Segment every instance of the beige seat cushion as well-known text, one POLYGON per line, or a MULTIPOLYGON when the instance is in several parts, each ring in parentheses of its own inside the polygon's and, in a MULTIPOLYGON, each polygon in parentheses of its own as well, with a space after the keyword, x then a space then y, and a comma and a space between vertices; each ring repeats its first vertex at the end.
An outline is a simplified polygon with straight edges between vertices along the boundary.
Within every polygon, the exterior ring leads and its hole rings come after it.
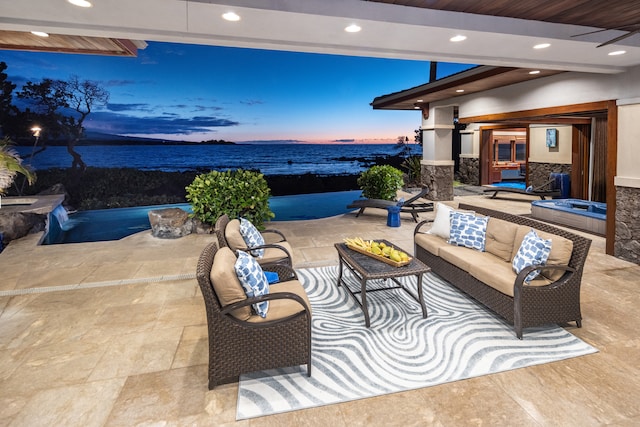
POLYGON ((507 221, 495 218, 490 218, 487 225, 485 243, 485 251, 494 255, 508 262, 512 261, 513 248, 514 242, 518 228, 518 225, 507 221))
MULTIPOLYGON (((240 222, 237 218, 229 221, 225 230, 225 235, 228 245, 234 252, 237 250, 245 250, 248 248, 240 232, 240 222)), ((287 257, 287 254, 279 248, 266 248, 264 252, 263 257, 258 259, 259 263, 262 264, 279 261, 287 257)), ((291 254, 293 253, 291 246, 287 241, 274 243, 274 244, 284 247, 291 254)))
MULTIPOLYGON (((266 248, 264 252, 264 256, 258 260, 260 264, 275 262, 279 261, 287 257, 287 253, 282 250, 278 248, 266 248)), ((286 249, 291 255, 293 254, 291 246, 288 242, 279 242, 274 245, 280 246, 286 249)))
POLYGON ((497 258, 486 252, 482 252, 472 249, 460 246, 451 245, 447 245, 440 248, 439 255, 441 258, 463 270, 469 272, 471 265, 478 264, 489 263, 491 258, 497 258))
MULTIPOLYGON (((269 300, 269 309, 266 318, 262 318, 261 316, 254 314, 247 320, 250 322, 257 323, 281 319, 295 314, 304 310, 304 307, 294 300, 288 299, 269 300)), ((306 293, 300 282, 297 279, 285 282, 272 284, 269 288, 269 293, 272 294, 280 292, 290 292, 301 296, 311 310, 311 306, 306 293)))
POLYGON ((232 250, 234 252, 239 249, 242 250, 246 250, 248 247, 243 238, 240 232, 240 221, 237 219, 230 220, 225 229, 225 237, 229 246, 232 250))
POLYGON ((449 246, 445 239, 434 234, 419 233, 414 236, 415 243, 426 250, 434 255, 439 256, 439 248, 445 246, 449 246))
MULTIPOLYGON (((493 256, 494 261, 483 264, 472 264, 469 272, 472 276, 502 293, 512 297, 514 296, 514 287, 516 275, 512 268, 511 263, 503 261, 493 256)), ((540 277, 531 281, 528 286, 542 286, 547 285, 552 282, 541 276, 537 276, 540 277)))
POLYGON ((270 232, 266 232, 262 235, 265 241, 265 244, 272 244, 281 242, 284 239, 279 234, 270 232))
MULTIPOLYGON (((245 300, 247 297, 237 277, 234 267, 237 258, 230 248, 224 247, 219 249, 216 253, 210 275, 214 290, 222 307, 232 304, 236 302, 245 300)), ((241 320, 247 320, 251 315, 251 307, 247 305, 230 313, 235 317, 241 320)))
MULTIPOLYGON (((573 241, 563 237, 549 233, 535 230, 539 237, 543 239, 552 241, 552 246, 546 265, 568 265, 571 258, 573 247, 573 241)), ((511 260, 515 256, 525 236, 531 229, 531 227, 521 225, 518 227, 514 241, 514 247, 511 260)), ((561 270, 542 270, 541 274, 548 279, 552 281, 557 281, 565 272, 561 270)))

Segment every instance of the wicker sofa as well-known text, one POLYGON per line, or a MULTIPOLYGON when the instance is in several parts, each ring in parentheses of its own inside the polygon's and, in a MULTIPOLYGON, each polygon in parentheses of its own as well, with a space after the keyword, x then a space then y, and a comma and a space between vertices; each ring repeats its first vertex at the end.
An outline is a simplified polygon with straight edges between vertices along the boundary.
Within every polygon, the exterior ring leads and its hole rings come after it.
POLYGON ((581 328, 580 289, 583 269, 591 243, 589 239, 529 218, 460 203, 457 209, 470 211, 489 217, 486 232, 486 247, 484 252, 450 244, 442 237, 427 232, 427 225, 434 220, 421 221, 414 230, 415 256, 431 267, 432 271, 501 316, 514 326, 516 336, 522 340, 523 328, 555 323, 575 322, 581 328), (544 239, 552 239, 552 248, 547 265, 526 267, 518 274, 513 272, 511 262, 525 234, 533 228, 544 239), (541 271, 540 278, 526 284, 524 279, 534 270, 541 271))

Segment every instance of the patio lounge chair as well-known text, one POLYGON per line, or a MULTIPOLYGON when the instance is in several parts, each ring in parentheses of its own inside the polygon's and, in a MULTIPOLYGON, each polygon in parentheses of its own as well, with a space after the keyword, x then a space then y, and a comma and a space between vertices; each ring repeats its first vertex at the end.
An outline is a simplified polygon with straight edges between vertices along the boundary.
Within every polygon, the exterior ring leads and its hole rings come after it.
POLYGON ((434 206, 433 202, 421 202, 417 200, 429 194, 429 188, 424 186, 419 193, 402 203, 402 202, 378 199, 359 199, 354 201, 346 207, 350 209, 359 209, 356 217, 363 213, 366 208, 373 208, 386 209, 391 206, 400 206, 400 212, 409 213, 412 215, 414 222, 418 223, 418 213, 431 212, 434 210, 434 206))
POLYGON ((555 198, 561 196, 561 191, 555 188, 556 179, 551 179, 540 186, 527 189, 521 189, 509 187, 492 187, 484 189, 484 193, 493 193, 490 198, 496 198, 497 194, 501 192, 529 195, 539 197, 542 201, 549 197, 555 198))
POLYGON ((216 385, 237 381, 240 374, 276 368, 307 365, 307 375, 311 376, 311 308, 305 291, 292 268, 279 264, 264 265, 263 270, 277 273, 280 282, 270 285, 268 294, 257 297, 247 298, 234 270, 236 255, 228 248, 218 248, 217 242, 212 242, 202 251, 197 265, 196 276, 205 304, 208 329, 209 355, 208 387, 211 391, 216 385), (251 310, 251 304, 269 300, 268 315, 264 319, 251 310))
POLYGON ((280 231, 272 229, 263 230, 261 233, 265 241, 264 245, 249 248, 240 233, 240 221, 237 219, 230 219, 228 215, 224 214, 216 220, 214 228, 218 241, 219 247, 228 247, 233 251, 242 250, 254 255, 253 250, 260 249, 264 249, 264 255, 256 260, 259 264, 280 263, 292 266, 292 249, 285 237, 280 231))

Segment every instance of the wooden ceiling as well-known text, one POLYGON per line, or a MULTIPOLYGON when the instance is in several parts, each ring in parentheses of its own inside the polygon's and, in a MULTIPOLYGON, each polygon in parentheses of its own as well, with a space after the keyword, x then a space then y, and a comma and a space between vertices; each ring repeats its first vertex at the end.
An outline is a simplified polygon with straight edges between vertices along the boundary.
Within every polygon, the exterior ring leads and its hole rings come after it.
POLYGON ((128 40, 121 39, 62 35, 51 34, 47 37, 41 37, 28 32, 8 31, 0 31, 0 49, 68 53, 92 54, 136 57, 138 48, 135 42, 128 40))
POLYGON ((640 5, 638 1, 622 0, 519 0, 375 0, 362 0, 376 2, 430 9, 524 19, 554 23, 578 25, 610 29, 632 30, 640 28, 640 5))

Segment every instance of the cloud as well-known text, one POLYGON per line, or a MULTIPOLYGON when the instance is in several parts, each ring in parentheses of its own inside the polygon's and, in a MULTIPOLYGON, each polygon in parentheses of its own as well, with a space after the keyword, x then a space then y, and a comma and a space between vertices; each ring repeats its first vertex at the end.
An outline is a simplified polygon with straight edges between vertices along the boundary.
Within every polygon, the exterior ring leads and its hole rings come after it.
POLYGON ((89 115, 85 123, 85 127, 89 130, 113 134, 134 134, 138 135, 155 134, 163 134, 186 135, 201 132, 210 132, 212 128, 223 127, 238 126, 239 122, 224 118, 209 116, 197 116, 189 118, 177 117, 173 115, 164 114, 159 116, 137 117, 129 115, 105 111, 103 112, 96 112, 89 115))
POLYGON ((113 79, 104 82, 104 85, 108 87, 120 87, 124 86, 137 85, 141 83, 135 80, 119 79, 113 79))
POLYGON ((346 143, 351 143, 355 141, 355 139, 336 139, 338 140, 333 140, 333 142, 346 143))
POLYGON ((218 111, 222 110, 222 107, 214 106, 195 105, 194 107, 193 105, 193 110, 194 112, 209 111, 218 111))
POLYGON ((260 100, 254 100, 248 99, 250 100, 246 100, 240 101, 240 103, 246 105, 250 106, 264 104, 264 101, 260 100))
POLYGON ((152 111, 149 105, 145 103, 133 103, 129 104, 119 103, 107 103, 107 109, 114 112, 127 111, 152 111))

